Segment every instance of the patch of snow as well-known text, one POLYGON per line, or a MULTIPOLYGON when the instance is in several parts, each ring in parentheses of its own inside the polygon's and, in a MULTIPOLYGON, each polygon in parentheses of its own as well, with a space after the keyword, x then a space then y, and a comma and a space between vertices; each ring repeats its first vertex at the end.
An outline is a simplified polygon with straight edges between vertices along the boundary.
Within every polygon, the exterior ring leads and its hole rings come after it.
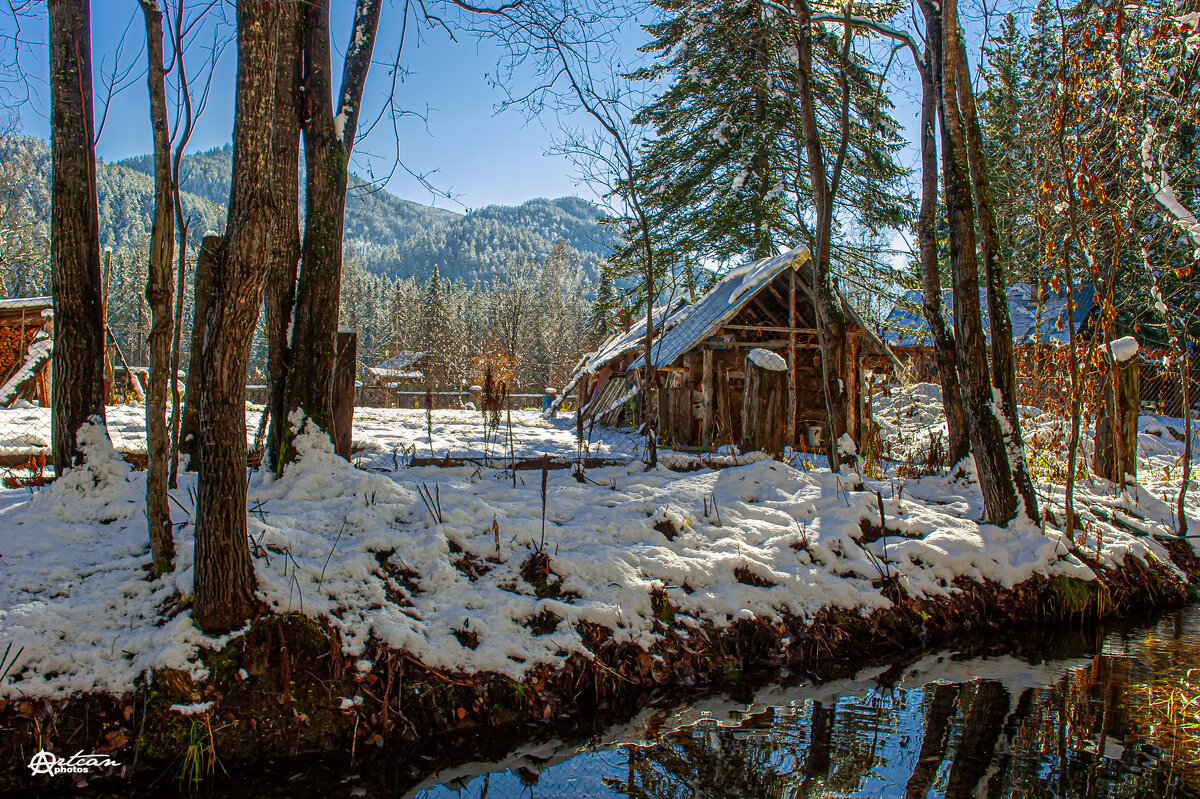
POLYGON ((764 370, 780 372, 787 371, 787 361, 777 353, 761 348, 754 348, 748 353, 747 358, 756 366, 764 370))
POLYGON ((1139 347, 1138 341, 1133 336, 1127 336, 1112 341, 1109 346, 1114 359, 1119 363, 1127 362, 1133 359, 1137 354, 1139 347))
POLYGON ((169 707, 169 711, 178 713, 184 716, 199 716, 207 714, 212 708, 214 703, 213 701, 206 701, 188 704, 174 704, 169 707))

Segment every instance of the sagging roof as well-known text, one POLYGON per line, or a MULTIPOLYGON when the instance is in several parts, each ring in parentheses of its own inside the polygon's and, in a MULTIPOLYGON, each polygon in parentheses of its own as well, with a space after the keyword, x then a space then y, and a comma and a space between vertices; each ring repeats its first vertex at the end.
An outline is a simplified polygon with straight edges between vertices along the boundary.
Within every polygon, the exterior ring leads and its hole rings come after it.
MULTIPOLYGON (((1012 324, 1014 345, 1018 346, 1038 342, 1064 344, 1069 342, 1070 328, 1067 324, 1067 300, 1065 292, 1060 293, 1048 292, 1041 302, 1040 314, 1036 291, 1029 283, 1018 283, 1007 288, 1007 303, 1012 324)), ((892 346, 930 346, 928 327, 922 311, 924 299, 922 290, 907 291, 889 314, 884 324, 883 340, 892 346)), ((1077 334, 1084 328, 1095 307, 1095 292, 1093 284, 1085 283, 1075 291, 1074 328, 1077 334)), ((980 304, 984 332, 990 344, 990 325, 985 291, 980 289, 980 304)), ((942 292, 942 302, 952 320, 953 314, 953 291, 945 288, 942 292)))

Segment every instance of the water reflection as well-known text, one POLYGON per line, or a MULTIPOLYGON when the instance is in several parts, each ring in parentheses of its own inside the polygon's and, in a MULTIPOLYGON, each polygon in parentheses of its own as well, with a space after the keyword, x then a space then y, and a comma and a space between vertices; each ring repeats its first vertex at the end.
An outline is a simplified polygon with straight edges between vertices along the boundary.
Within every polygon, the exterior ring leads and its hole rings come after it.
MULTIPOLYGON (((1200 662, 1200 608, 1193 607, 1132 633, 1110 635, 1094 656, 1032 664, 1010 657, 959 660, 945 654, 859 676, 857 681, 761 692, 752 706, 704 702, 673 715, 647 714, 582 751, 545 744, 522 751, 503 764, 469 766, 441 774, 408 795, 419 799, 597 797, 684 799, 838 797, 1121 797, 1153 799, 1200 796, 1200 754, 1195 731, 1179 725, 1179 713, 1168 714, 1165 698, 1174 696, 1200 662)), ((1192 719, 1200 722, 1200 707, 1192 707, 1192 719)))

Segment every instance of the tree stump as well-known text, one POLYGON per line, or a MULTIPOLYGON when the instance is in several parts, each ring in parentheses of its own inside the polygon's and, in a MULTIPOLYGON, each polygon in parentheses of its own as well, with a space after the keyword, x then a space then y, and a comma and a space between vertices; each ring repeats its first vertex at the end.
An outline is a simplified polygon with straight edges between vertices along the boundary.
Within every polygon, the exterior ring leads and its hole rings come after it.
POLYGON ((658 390, 658 432, 660 443, 667 445, 687 444, 691 438, 693 421, 692 390, 690 381, 686 372, 673 371, 665 374, 662 387, 658 390))
POLYGON ((742 410, 742 434, 741 451, 746 452, 761 450, 777 456, 782 456, 787 429, 786 420, 788 369, 786 360, 777 354, 763 349, 753 349, 747 355, 744 368, 745 377, 742 410))
POLYGON ((335 453, 348 460, 351 458, 357 351, 357 334, 343 327, 337 334, 337 356, 334 374, 333 397, 333 434, 335 453))
POLYGON ((1126 475, 1135 480, 1137 471, 1137 428, 1139 408, 1139 373, 1137 353, 1138 342, 1130 336, 1110 342, 1109 348, 1113 356, 1113 366, 1103 389, 1096 424, 1092 467, 1095 473, 1115 483, 1124 483, 1126 475))

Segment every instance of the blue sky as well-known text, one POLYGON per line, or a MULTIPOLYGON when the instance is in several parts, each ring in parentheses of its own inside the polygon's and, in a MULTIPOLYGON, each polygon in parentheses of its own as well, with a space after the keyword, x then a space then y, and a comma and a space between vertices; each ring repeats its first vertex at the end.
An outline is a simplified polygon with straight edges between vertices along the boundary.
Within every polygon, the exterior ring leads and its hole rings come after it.
MULTIPOLYGON (((555 197, 572 194, 593 199, 590 187, 576 185, 573 166, 565 157, 546 154, 558 125, 556 119, 528 121, 518 110, 496 111, 505 94, 491 84, 501 52, 491 44, 461 34, 453 42, 444 29, 415 25, 411 16, 402 61, 407 71, 395 95, 401 107, 420 116, 407 116, 399 122, 399 150, 405 167, 427 176, 432 185, 455 196, 455 201, 436 196, 399 168, 387 188, 401 197, 456 210, 496 204, 516 204, 534 197, 555 197)), ((102 0, 93 3, 93 67, 97 93, 102 95, 101 74, 110 72, 123 34, 122 65, 135 62, 139 74, 145 61, 143 20, 135 0, 102 0)), ((98 155, 110 162, 151 151, 145 78, 135 73, 131 84, 113 99, 97 147, 98 155)), ((25 48, 22 64, 29 73, 34 95, 20 112, 26 132, 48 138, 46 74, 45 21, 43 16, 23 22, 23 39, 31 45, 25 48)), ((222 59, 208 108, 188 150, 204 150, 230 142, 233 121, 234 49, 230 46, 222 59)), ((376 55, 364 103, 363 124, 381 110, 390 85, 389 64, 398 43, 403 2, 386 0, 376 55)), ((385 119, 356 149, 355 172, 380 176, 391 170, 397 147, 391 124, 385 119)), ((352 23, 353 9, 350 0, 334 0, 333 24, 335 72, 339 71, 340 59, 352 23)), ((203 59, 198 52, 188 69, 197 71, 203 59)), ((99 126, 102 108, 98 98, 95 118, 99 126)))
MULTIPOLYGON (((505 93, 492 84, 502 52, 490 42, 460 34, 454 42, 444 29, 417 23, 410 17, 402 63, 405 74, 396 91, 397 104, 411 114, 399 122, 399 144, 387 119, 357 145, 353 170, 366 177, 384 177, 392 168, 398 151, 406 169, 427 175, 434 188, 452 195, 451 199, 432 193, 400 167, 387 183, 387 189, 401 197, 458 211, 494 204, 517 204, 534 197, 555 197, 572 194, 596 200, 592 187, 575 181, 576 168, 563 156, 547 154, 561 123, 549 113, 530 121, 518 110, 496 111, 505 93)), ((136 0, 93 0, 93 60, 97 94, 103 94, 103 75, 111 73, 119 45, 122 66, 135 65, 128 86, 112 101, 97 149, 100 156, 111 162, 150 151, 151 145, 144 78, 143 21, 136 0)), ((25 131, 44 138, 48 136, 44 7, 38 6, 36 18, 23 20, 23 66, 29 74, 33 97, 21 110, 25 131)), ((220 146, 230 141, 233 121, 234 48, 228 47, 220 64, 210 103, 189 148, 190 152, 220 146)), ((404 0, 385 0, 375 63, 366 93, 362 125, 381 110, 391 81, 389 69, 399 38, 404 0)), ((918 113, 912 69, 904 52, 890 70, 898 119, 913 142, 918 113)), ((353 0, 333 0, 334 71, 340 71, 340 58, 352 24, 353 0)), ((636 49, 646 35, 631 23, 622 31, 623 59, 637 58, 636 49)), ((917 151, 911 144, 899 156, 904 166, 917 167, 917 151)), ((198 48, 188 61, 194 77, 204 59, 198 48)), ((227 14, 232 17, 231 0, 223 0, 227 14)), ((8 21, 0 14, 1 36, 8 21)), ((102 107, 98 100, 97 125, 102 107)))

